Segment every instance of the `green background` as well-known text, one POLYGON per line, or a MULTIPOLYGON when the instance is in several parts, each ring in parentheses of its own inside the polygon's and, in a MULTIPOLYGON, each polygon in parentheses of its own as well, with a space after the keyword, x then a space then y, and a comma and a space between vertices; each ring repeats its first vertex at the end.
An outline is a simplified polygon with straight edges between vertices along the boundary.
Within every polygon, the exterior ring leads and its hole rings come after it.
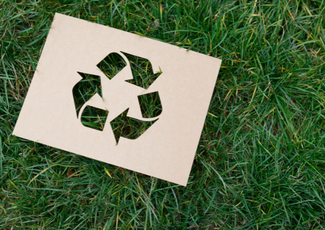
POLYGON ((0 6, 0 229, 211 229, 324 229, 325 220, 325 147, 324 112, 325 100, 325 49, 324 38, 325 2, 320 0, 307 1, 293 0, 263 1, 212 1, 186 0, 164 1, 143 0, 105 1, 73 1, 1 0, 0 6), (55 12, 61 13, 134 33, 218 58, 223 60, 187 187, 181 186, 29 141, 11 135, 32 78, 55 12))

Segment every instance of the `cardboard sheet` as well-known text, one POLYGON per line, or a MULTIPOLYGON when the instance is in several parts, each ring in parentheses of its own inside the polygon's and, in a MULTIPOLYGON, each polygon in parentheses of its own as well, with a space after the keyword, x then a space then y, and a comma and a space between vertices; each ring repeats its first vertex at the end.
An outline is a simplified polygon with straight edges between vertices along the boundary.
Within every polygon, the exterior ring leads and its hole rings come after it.
POLYGON ((214 58, 151 39, 105 26, 96 24, 56 13, 31 84, 13 133, 17 136, 87 157, 182 185, 186 186, 202 130, 221 63, 220 59, 214 58), (73 90, 83 78, 83 73, 98 77, 101 87, 101 93, 96 92, 89 100, 76 110, 77 103, 74 98, 73 90), (130 139, 121 135, 118 139, 114 136, 113 121, 118 117, 122 117, 144 122, 151 122, 149 127, 137 137, 130 139), (147 87, 130 82, 134 79, 134 69, 130 60, 134 56, 150 61, 154 75, 158 77, 147 87), (105 110, 108 114, 102 131, 82 125, 81 115, 87 106, 105 110), (154 93, 159 94, 162 109, 156 117, 145 117, 140 110, 139 96, 154 93), (113 54, 121 58, 124 64, 115 75, 111 77, 104 73, 98 66, 107 56, 113 54))

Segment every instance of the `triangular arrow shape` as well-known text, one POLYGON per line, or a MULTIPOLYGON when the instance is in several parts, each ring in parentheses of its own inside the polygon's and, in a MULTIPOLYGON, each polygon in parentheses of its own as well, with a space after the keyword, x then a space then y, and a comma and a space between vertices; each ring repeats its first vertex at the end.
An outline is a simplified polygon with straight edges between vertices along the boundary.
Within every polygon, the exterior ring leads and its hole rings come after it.
POLYGON ((99 76, 95 75, 78 72, 78 73, 82 78, 73 88, 73 95, 76 111, 77 117, 79 116, 79 112, 84 103, 86 103, 91 97, 97 93, 102 97, 101 86, 101 81, 99 76))
POLYGON ((155 123, 158 119, 151 121, 143 121, 129 117, 127 116, 129 108, 128 108, 110 122, 116 141, 117 145, 121 136, 130 139, 135 139, 142 135, 151 125, 155 123))
POLYGON ((133 77, 133 79, 129 80, 125 80, 128 82, 137 86, 141 87, 145 89, 148 89, 153 82, 161 75, 162 71, 160 70, 159 72, 155 73, 153 71, 152 65, 150 61, 147 59, 130 54, 121 51, 128 59, 130 63, 133 77))

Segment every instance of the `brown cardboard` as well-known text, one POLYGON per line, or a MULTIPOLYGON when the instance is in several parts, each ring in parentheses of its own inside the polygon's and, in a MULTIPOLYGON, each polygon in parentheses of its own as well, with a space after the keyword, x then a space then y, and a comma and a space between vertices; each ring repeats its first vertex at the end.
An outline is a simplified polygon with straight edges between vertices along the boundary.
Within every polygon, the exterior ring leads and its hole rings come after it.
POLYGON ((17 136, 128 169, 186 186, 206 116, 220 66, 221 60, 137 35, 56 13, 31 84, 13 133, 17 136), (88 73, 100 76, 102 87, 103 99, 97 94, 91 98, 87 104, 104 109, 108 109, 109 113, 103 131, 96 130, 83 126, 77 117, 72 94, 72 89, 81 78, 78 72, 88 73), (133 140, 121 137, 117 145, 110 124, 113 119, 126 109, 130 108, 127 115, 131 117, 143 120, 156 120, 148 118, 142 118, 137 95, 158 91, 163 109, 156 122, 139 137, 133 140), (131 68, 124 68, 110 81, 96 65, 111 52, 118 52, 130 64, 122 53, 123 52, 149 59, 156 73, 161 69, 162 73, 152 85, 146 90, 126 82, 132 77, 131 68))

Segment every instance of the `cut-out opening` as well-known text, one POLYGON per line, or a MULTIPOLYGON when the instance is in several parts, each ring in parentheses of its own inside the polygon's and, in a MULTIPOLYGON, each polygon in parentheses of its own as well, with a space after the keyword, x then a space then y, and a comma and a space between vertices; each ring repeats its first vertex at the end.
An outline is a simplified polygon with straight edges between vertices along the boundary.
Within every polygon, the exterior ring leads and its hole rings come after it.
POLYGON ((98 130, 102 131, 104 128, 105 123, 108 115, 108 111, 106 110, 104 110, 90 106, 86 106, 82 113, 81 117, 81 121, 84 126, 98 130))
POLYGON ((73 88, 73 95, 77 117, 79 116, 79 112, 84 103, 85 103, 93 96, 97 93, 102 97, 101 85, 101 81, 99 76, 95 75, 78 72, 79 74, 82 78, 73 88))
POLYGON ((117 145, 121 136, 126 138, 129 139, 136 139, 144 133, 151 125, 155 123, 158 119, 157 119, 153 121, 141 121, 127 116, 128 110, 130 109, 126 109, 125 111, 120 114, 120 115, 110 122, 116 141, 117 145))
POLYGON ((160 100, 159 93, 156 91, 151 93, 140 95, 138 96, 138 100, 139 102, 142 115, 143 118, 152 118, 156 117, 160 115, 162 111, 162 105, 160 100))
POLYGON ((97 67, 110 79, 111 79, 124 68, 127 64, 126 62, 120 54, 114 52, 112 53, 111 53, 98 64, 97 67))
MULTIPOLYGON (((84 126, 98 130, 103 130, 108 115, 108 111, 87 105, 80 115, 80 110, 85 103, 93 96, 97 93, 102 97, 101 84, 101 80, 99 76, 78 72, 82 78, 73 88, 73 93, 77 115, 84 126)), ((128 108, 112 121, 110 122, 117 145, 121 136, 130 139, 136 139, 140 136, 153 124, 158 120, 150 121, 144 121, 129 117, 127 115, 129 108, 128 108)), ((144 58, 125 53, 123 53, 128 58, 132 72, 132 80, 128 80, 127 82, 134 84, 145 89, 149 88, 152 83, 159 77, 162 72, 154 73, 150 61, 144 58)), ((142 118, 156 118, 162 113, 162 107, 159 94, 156 90, 155 92, 139 95, 138 96, 139 105, 141 110, 142 118)), ((97 65, 97 66, 110 80, 123 69, 127 64, 126 62, 120 54, 112 52, 97 65)))
POLYGON ((162 72, 161 69, 159 72, 155 73, 153 72, 152 65, 150 61, 144 58, 136 56, 123 52, 122 52, 128 59, 130 63, 133 76, 133 79, 126 81, 132 84, 136 85, 145 89, 149 88, 150 85, 159 77, 162 72))

